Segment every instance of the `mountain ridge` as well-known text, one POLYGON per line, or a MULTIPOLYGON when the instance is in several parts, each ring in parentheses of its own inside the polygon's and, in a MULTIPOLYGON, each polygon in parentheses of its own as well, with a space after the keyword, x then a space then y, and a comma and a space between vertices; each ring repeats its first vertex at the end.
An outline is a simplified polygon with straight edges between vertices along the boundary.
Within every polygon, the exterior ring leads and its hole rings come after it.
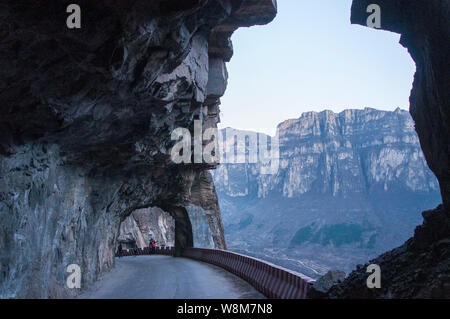
MULTIPOLYGON (((289 119, 278 125, 280 155, 278 172, 271 175, 259 174, 261 163, 221 164, 213 173, 224 222, 227 241, 230 248, 266 258, 275 258, 286 266, 313 276, 310 270, 280 261, 279 255, 285 255, 284 259, 297 259, 307 264, 316 264, 314 269, 320 273, 332 268, 338 268, 348 271, 358 263, 404 242, 421 221, 420 212, 440 202, 439 189, 436 179, 427 166, 409 113, 403 110, 387 111, 366 108, 361 110, 345 110, 339 113, 328 111, 303 113, 298 119, 289 119)), ((228 129, 228 133, 237 133, 242 131, 228 129)))

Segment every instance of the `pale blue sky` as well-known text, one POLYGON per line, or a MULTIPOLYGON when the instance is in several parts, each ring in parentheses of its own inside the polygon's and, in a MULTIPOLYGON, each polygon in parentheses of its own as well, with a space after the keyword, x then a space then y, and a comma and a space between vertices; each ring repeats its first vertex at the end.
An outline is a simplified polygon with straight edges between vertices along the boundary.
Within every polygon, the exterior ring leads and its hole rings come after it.
POLYGON ((347 108, 360 108, 369 107, 393 111, 397 107, 409 109, 409 97, 416 66, 405 48, 398 43, 400 36, 394 33, 372 29, 350 24, 350 14, 351 0, 278 0, 278 15, 270 25, 238 29, 233 36, 234 56, 228 65, 229 79, 227 91, 222 99, 220 128, 229 127, 254 130, 274 134, 277 124, 287 119, 300 117, 303 112, 329 109, 337 112, 347 108))

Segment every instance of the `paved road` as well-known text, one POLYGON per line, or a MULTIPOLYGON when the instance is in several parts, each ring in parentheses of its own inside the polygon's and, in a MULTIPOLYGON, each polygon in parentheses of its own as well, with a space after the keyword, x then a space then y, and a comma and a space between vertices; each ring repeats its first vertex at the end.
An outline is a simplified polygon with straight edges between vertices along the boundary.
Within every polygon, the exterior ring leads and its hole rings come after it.
POLYGON ((106 274, 86 292, 82 294, 79 298, 130 299, 237 299, 259 299, 265 297, 245 281, 219 267, 185 258, 176 258, 168 256, 139 256, 133 257, 116 258, 116 267, 110 272, 106 274))

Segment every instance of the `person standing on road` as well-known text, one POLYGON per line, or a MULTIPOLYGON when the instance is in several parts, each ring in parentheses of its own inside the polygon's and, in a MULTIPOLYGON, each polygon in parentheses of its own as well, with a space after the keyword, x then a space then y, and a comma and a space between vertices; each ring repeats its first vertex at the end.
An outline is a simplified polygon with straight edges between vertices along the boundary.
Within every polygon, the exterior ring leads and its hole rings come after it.
POLYGON ((123 253, 123 250, 121 242, 118 247, 118 257, 121 258, 123 253))
POLYGON ((150 251, 151 254, 155 254, 156 250, 156 243, 154 239, 152 238, 151 237, 149 245, 150 251))

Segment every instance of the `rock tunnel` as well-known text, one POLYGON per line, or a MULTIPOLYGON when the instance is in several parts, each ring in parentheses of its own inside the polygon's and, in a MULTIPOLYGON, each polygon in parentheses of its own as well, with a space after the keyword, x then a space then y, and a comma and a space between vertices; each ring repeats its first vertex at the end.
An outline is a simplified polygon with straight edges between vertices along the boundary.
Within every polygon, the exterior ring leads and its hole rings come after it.
POLYGON ((175 247, 178 255, 184 247, 192 246, 197 235, 196 224, 207 226, 213 248, 226 248, 216 193, 208 170, 215 166, 210 164, 180 165, 173 163, 170 156, 172 145, 171 134, 175 128, 186 128, 193 132, 195 120, 201 120, 204 128, 215 127, 219 119, 220 98, 226 89, 227 75, 225 64, 233 54, 230 38, 236 28, 269 23, 276 16, 276 2, 271 0, 186 1, 182 0, 130 1, 77 1, 82 13, 81 29, 67 28, 67 6, 74 1, 20 1, 2 1, 0 8, 1 115, 0 160, 0 248, 0 296, 6 298, 27 298, 66 297, 77 293, 61 285, 66 276, 66 264, 78 264, 82 269, 82 285, 88 285, 114 265, 114 252, 121 222, 136 210, 159 206, 175 218, 175 247))
MULTIPOLYGON (((210 248, 226 249, 224 234, 217 197, 212 179, 208 171, 201 171, 199 172, 189 171, 182 183, 174 190, 178 197, 174 197, 169 200, 162 200, 159 198, 153 201, 154 208, 138 208, 130 213, 122 215, 119 227, 128 222, 131 215, 136 216, 146 215, 150 209, 150 212, 155 209, 170 217, 174 224, 173 235, 174 239, 173 244, 175 248, 175 255, 180 256, 184 247, 210 248), (188 188, 188 193, 183 189, 186 185, 188 188)), ((161 231, 159 226, 156 221, 148 220, 141 223, 145 226, 152 228, 154 234, 160 237, 161 231)), ((137 225, 130 227, 135 229, 137 225)))
MULTIPOLYGON (((201 120, 204 127, 215 127, 219 119, 220 98, 226 89, 227 76, 225 64, 234 54, 230 37, 237 28, 269 23, 276 16, 276 2, 272 0, 175 0, 135 1, 79 0, 83 16, 81 29, 68 29, 66 7, 73 1, 3 0, 0 9, 0 96, 1 126, 0 149, 0 296, 4 298, 25 297, 39 298, 71 296, 75 293, 61 286, 66 276, 66 265, 75 263, 83 267, 82 283, 88 285, 114 265, 114 252, 121 222, 136 210, 157 206, 175 218, 175 244, 178 255, 184 247, 192 246, 198 233, 194 216, 199 216, 207 223, 214 248, 226 248, 216 193, 208 170, 215 165, 176 165, 170 160, 171 132, 178 127, 193 129, 194 120, 201 120)), ((449 108, 449 72, 447 60, 449 48, 441 45, 450 41, 450 4, 447 0, 429 1, 399 1, 377 0, 382 10, 382 29, 402 33, 401 44, 407 47, 417 65, 417 71, 411 96, 411 111, 428 164, 439 179, 444 206, 425 215, 425 221, 407 247, 407 260, 411 260, 449 234, 450 177, 449 108)), ((352 22, 365 25, 367 0, 354 0, 352 10, 352 22)), ((362 276, 356 272, 335 292, 333 296, 348 296, 362 276)), ((433 268, 431 274, 439 275, 438 265, 433 268)), ((395 262, 395 255, 385 263, 395 262)))

